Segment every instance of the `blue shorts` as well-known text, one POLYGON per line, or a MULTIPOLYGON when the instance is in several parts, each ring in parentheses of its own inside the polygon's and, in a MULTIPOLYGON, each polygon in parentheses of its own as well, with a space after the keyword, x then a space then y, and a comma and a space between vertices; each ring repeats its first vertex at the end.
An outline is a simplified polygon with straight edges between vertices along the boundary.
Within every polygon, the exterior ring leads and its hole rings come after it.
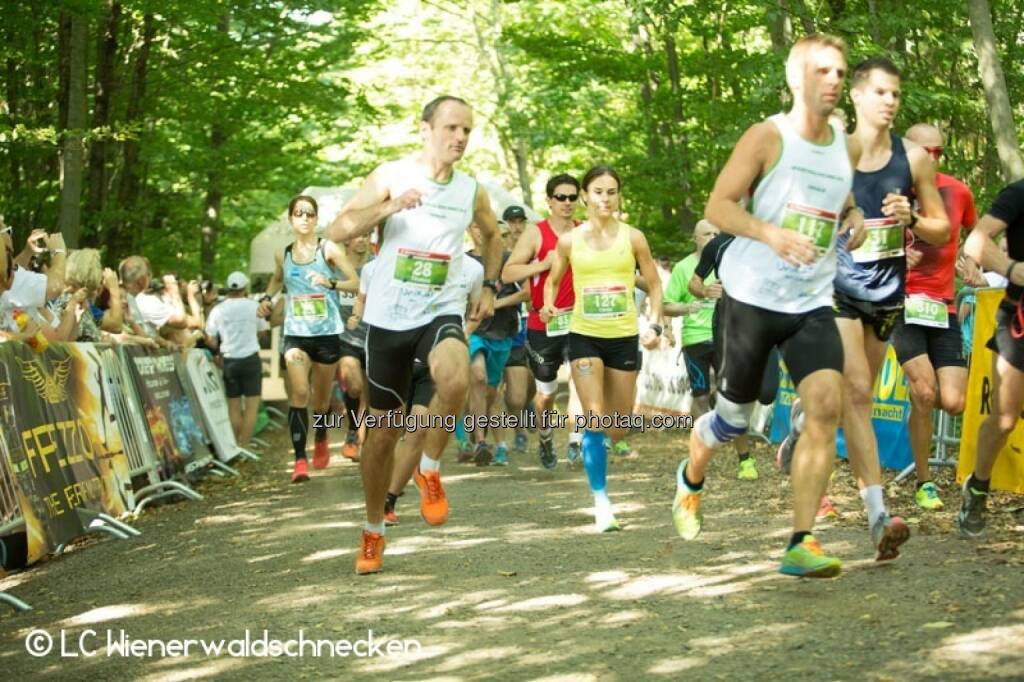
POLYGON ((470 335, 469 352, 471 361, 480 352, 484 352, 487 378, 488 384, 493 387, 499 386, 501 382, 505 365, 511 352, 512 338, 497 340, 488 339, 477 335, 470 335))

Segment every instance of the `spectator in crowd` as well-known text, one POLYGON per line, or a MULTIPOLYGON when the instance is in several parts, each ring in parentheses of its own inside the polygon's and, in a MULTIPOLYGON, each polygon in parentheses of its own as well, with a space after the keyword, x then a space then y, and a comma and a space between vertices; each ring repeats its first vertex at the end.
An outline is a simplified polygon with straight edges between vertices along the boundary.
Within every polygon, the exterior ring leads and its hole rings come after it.
POLYGON ((223 374, 230 418, 236 441, 243 448, 248 448, 257 417, 262 385, 262 365, 259 355, 259 344, 257 335, 261 328, 269 328, 265 319, 261 318, 258 313, 259 303, 245 296, 249 281, 244 274, 236 271, 231 273, 227 280, 227 298, 211 310, 206 326, 206 346, 218 352, 224 357, 223 374))
POLYGON ((180 296, 176 279, 173 275, 165 275, 163 280, 164 291, 168 293, 172 304, 166 303, 159 295, 149 293, 152 281, 152 269, 147 258, 140 256, 131 256, 122 261, 119 267, 122 284, 128 295, 128 301, 131 317, 139 327, 135 332, 156 339, 167 337, 182 345, 186 339, 176 332, 189 329, 201 329, 201 311, 197 296, 199 290, 198 282, 190 283, 187 293, 190 311, 186 313, 180 296))
POLYGON ((110 339, 109 332, 117 332, 121 330, 123 323, 121 298, 117 278, 112 270, 102 268, 99 251, 92 249, 83 249, 72 252, 67 258, 64 277, 66 287, 64 292, 48 303, 48 307, 55 318, 62 318, 73 299, 79 300, 74 313, 77 319, 67 337, 69 341, 88 342, 99 342, 110 339))
POLYGON ((8 333, 8 338, 28 340, 40 333, 49 341, 65 341, 70 339, 76 319, 73 310, 56 320, 46 308, 47 300, 60 291, 63 286, 63 274, 65 262, 65 250, 62 236, 58 234, 47 235, 44 230, 33 230, 22 252, 14 257, 8 229, 4 228, 4 274, 0 291, 0 329, 8 333), (18 324, 18 317, 25 313, 24 324, 18 324))

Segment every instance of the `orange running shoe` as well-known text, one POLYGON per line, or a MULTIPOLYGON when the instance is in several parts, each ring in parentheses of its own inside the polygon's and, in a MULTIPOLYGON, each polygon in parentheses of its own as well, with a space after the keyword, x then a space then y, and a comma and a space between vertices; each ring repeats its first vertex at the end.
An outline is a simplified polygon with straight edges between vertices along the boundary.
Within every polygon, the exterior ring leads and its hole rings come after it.
POLYGON ((330 457, 328 441, 326 439, 321 441, 315 441, 314 446, 314 454, 312 462, 314 469, 326 469, 330 461, 330 457))
POLYGON ((418 465, 413 473, 415 482, 421 493, 421 516, 427 524, 436 526, 444 524, 448 520, 449 510, 449 504, 442 485, 439 471, 429 471, 421 474, 418 465))
POLYGON ((307 460, 305 458, 295 459, 293 471, 291 478, 291 483, 296 483, 305 482, 309 480, 307 460))
POLYGON ((819 508, 816 514, 816 520, 820 521, 831 518, 838 518, 839 516, 838 512, 827 495, 823 495, 820 502, 819 508))
POLYGON ((362 542, 360 550, 355 563, 355 572, 360 575, 380 572, 382 569, 382 557, 385 547, 385 539, 383 535, 371 532, 364 529, 362 535, 362 542))
POLYGON ((358 440, 358 436, 354 431, 349 431, 346 435, 346 439, 342 448, 342 456, 352 461, 359 461, 360 451, 358 440))

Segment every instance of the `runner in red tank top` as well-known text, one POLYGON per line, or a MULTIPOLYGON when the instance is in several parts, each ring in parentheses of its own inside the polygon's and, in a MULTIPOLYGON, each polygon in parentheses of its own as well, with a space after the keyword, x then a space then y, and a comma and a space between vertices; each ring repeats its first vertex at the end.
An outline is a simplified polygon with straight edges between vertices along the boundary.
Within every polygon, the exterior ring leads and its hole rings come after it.
MULTIPOLYGON (((966 385, 968 376, 954 300, 954 284, 957 255, 961 242, 961 228, 971 229, 977 221, 973 195, 963 183, 947 175, 936 173, 936 184, 945 206, 950 225, 950 240, 942 246, 933 246, 918 240, 908 247, 908 254, 920 253, 920 262, 911 265, 909 254, 905 289, 907 298, 903 318, 898 323, 892 338, 893 345, 910 387, 912 408, 908 422, 909 437, 917 478, 916 503, 925 510, 938 510, 944 506, 930 477, 929 449, 933 427, 932 416, 934 407, 940 407, 953 417, 964 411, 966 385)), ((944 146, 943 135, 934 126, 922 123, 912 126, 906 133, 907 138, 923 147, 938 168, 944 146)))
MULTIPOLYGON (((550 179, 546 186, 547 201, 551 212, 550 218, 537 224, 537 229, 525 229, 502 270, 502 280, 506 282, 522 282, 529 279, 531 303, 527 325, 527 354, 536 384, 534 406, 540 438, 540 461, 545 468, 552 469, 557 465, 557 456, 554 451, 552 425, 544 422, 543 416, 553 408, 559 367, 567 360, 568 336, 568 321, 574 302, 571 272, 567 272, 560 284, 555 303, 556 307, 567 312, 546 325, 540 319, 537 311, 543 306, 543 292, 559 237, 574 228, 578 223, 573 217, 581 189, 578 180, 570 175, 562 174, 550 179)), ((569 463, 579 459, 581 435, 573 430, 570 435, 569 463)))

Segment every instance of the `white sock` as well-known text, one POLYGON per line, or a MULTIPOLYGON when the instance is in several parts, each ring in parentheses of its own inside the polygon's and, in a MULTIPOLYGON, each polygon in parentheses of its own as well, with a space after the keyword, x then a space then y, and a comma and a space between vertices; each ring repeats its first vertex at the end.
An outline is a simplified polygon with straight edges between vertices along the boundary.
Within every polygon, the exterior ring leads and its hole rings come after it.
POLYGON ((374 524, 367 521, 364 526, 365 530, 374 533, 381 535, 385 535, 385 524, 382 522, 378 524, 374 524))
POLYGON ((883 496, 883 491, 881 485, 870 485, 860 491, 868 516, 869 527, 873 526, 875 522, 880 516, 886 512, 883 496))
POLYGON ((794 430, 798 433, 802 432, 805 424, 805 415, 802 411, 798 416, 794 425, 794 430))
POLYGON ((421 456, 419 467, 420 472, 435 471, 439 471, 440 467, 440 461, 432 459, 425 452, 421 456))
POLYGON ((502 448, 507 449, 507 442, 504 440, 500 440, 502 441, 497 442, 496 447, 498 448, 502 448))
POLYGON ((570 432, 568 437, 570 443, 581 444, 583 436, 581 432, 580 432, 574 430, 570 432))
POLYGON ((602 490, 593 492, 595 507, 596 510, 606 509, 606 510, 611 508, 611 502, 606 490, 602 490))

